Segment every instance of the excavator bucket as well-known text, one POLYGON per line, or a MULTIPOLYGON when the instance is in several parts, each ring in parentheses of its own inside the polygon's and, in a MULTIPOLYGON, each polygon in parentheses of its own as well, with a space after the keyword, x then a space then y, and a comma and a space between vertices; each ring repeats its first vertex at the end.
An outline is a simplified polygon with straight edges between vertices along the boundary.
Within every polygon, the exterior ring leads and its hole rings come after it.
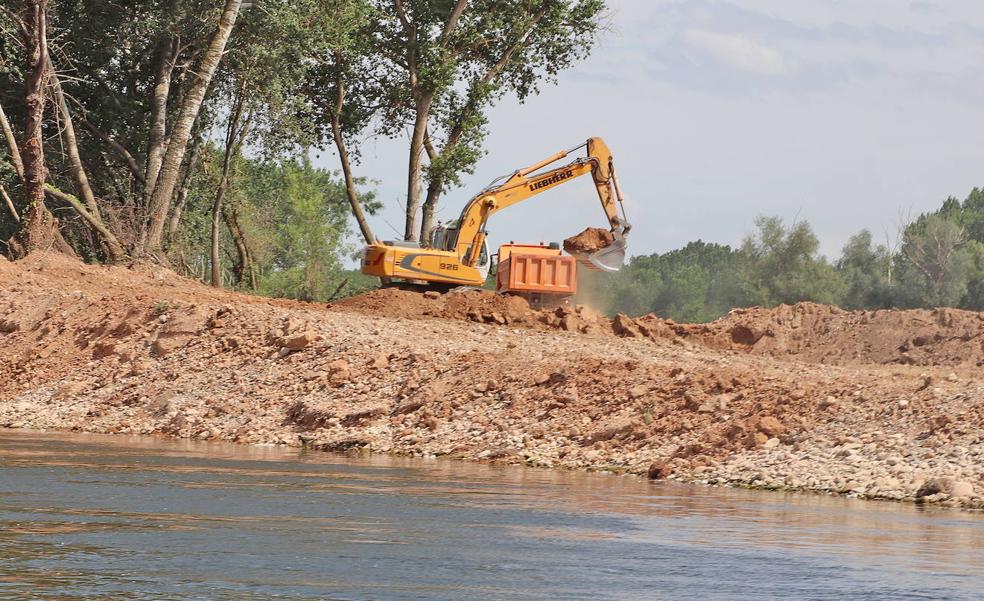
POLYGON ((589 262, 600 270, 607 272, 616 272, 620 270, 624 264, 627 246, 626 240, 622 234, 615 232, 615 239, 612 244, 591 254, 586 257, 589 262))

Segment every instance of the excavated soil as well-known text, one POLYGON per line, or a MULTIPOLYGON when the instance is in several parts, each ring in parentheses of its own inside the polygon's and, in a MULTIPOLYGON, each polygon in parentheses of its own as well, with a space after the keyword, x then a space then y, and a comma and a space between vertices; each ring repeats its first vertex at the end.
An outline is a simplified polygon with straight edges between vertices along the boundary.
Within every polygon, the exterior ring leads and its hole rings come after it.
POLYGON ((327 306, 262 298, 212 289, 155 266, 109 267, 85 265, 63 257, 36 255, 15 264, 0 259, 0 426, 149 434, 306 446, 333 451, 447 455, 466 459, 582 469, 602 469, 697 482, 838 493, 874 498, 911 499, 972 507, 984 506, 984 400, 982 314, 954 310, 849 312, 813 304, 737 310, 711 324, 679 324, 653 316, 607 318, 582 305, 537 311, 521 300, 484 291, 416 292, 389 288, 327 306))
POLYGON ((491 291, 464 289, 443 294, 388 288, 336 302, 328 308, 371 315, 411 319, 444 318, 543 330, 559 329, 576 332, 679 342, 684 341, 712 349, 790 358, 817 363, 845 365, 876 364, 970 367, 984 367, 984 314, 956 309, 847 311, 831 306, 806 302, 767 309, 759 307, 736 309, 718 320, 705 324, 679 324, 652 314, 636 318, 620 315, 610 319, 586 306, 571 304, 548 310, 533 309, 523 298, 499 295, 491 291))
POLYGON ((607 247, 611 245, 614 241, 614 235, 608 230, 601 228, 588 228, 580 233, 564 240, 563 245, 564 250, 571 254, 586 253, 592 253, 607 247))

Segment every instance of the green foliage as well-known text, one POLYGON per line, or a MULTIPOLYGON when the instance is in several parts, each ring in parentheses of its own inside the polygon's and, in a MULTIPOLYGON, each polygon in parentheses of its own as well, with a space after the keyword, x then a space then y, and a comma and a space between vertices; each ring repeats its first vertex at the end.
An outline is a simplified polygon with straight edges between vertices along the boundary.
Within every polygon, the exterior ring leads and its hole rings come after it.
POLYGON ((818 255, 819 242, 808 223, 800 221, 787 228, 779 217, 759 217, 754 222, 759 231, 753 236, 746 237, 739 251, 741 262, 739 270, 743 296, 753 304, 768 306, 805 301, 833 303, 839 299, 842 291, 842 284, 832 266, 822 257, 818 255))
POLYGON ((873 246, 873 239, 869 230, 863 230, 849 239, 836 266, 844 285, 844 291, 840 303, 844 308, 853 309, 887 306, 891 304, 892 295, 890 279, 893 259, 884 245, 873 246))
POLYGON ((904 285, 900 298, 902 304, 906 306, 958 306, 967 292, 969 283, 968 279, 971 257, 966 246, 967 241, 965 231, 954 218, 945 218, 946 210, 936 214, 923 215, 906 229, 899 259, 901 280, 904 285))
POLYGON ((169 312, 171 308, 171 302, 166 300, 161 300, 154 304, 154 315, 159 316, 163 315, 169 312))
MULTIPOLYGON (((0 253, 6 252, 6 241, 10 239, 16 231, 18 226, 13 216, 9 211, 4 200, 0 197, 0 253)), ((0 167, 0 186, 3 186, 12 200, 19 197, 19 191, 14 186, 16 180, 16 176, 13 171, 8 171, 0 167)), ((0 142, 0 159, 4 158, 5 154, 5 146, 0 142)))
POLYGON ((277 204, 275 221, 276 233, 272 264, 261 280, 260 291, 274 296, 284 296, 306 300, 324 300, 331 297, 342 281, 341 251, 345 251, 342 240, 347 232, 347 206, 343 187, 322 170, 313 169, 308 162, 284 163, 276 176, 280 181, 279 189, 285 200, 277 204))
MULTIPOLYGON (((355 142, 368 130, 391 137, 403 136, 421 111, 428 114, 428 132, 436 154, 425 167, 427 181, 442 190, 460 183, 461 174, 470 173, 484 153, 482 147, 487 131, 486 111, 505 95, 512 94, 521 102, 555 80, 557 74, 588 55, 603 24, 605 3, 601 0, 471 0, 450 35, 445 35, 445 27, 456 3, 450 0, 403 0, 405 14, 401 16, 391 0, 365 0, 362 24, 340 43, 333 46, 310 71, 306 89, 308 101, 301 111, 312 117, 313 134, 322 140, 330 139, 328 128, 331 112, 338 111, 344 139, 355 142), (339 87, 344 89, 344 102, 339 106, 339 87)), ((358 156, 358 145, 352 144, 352 155, 358 156)))
MULTIPOLYGON (((611 284, 608 305, 611 312, 633 314, 653 312, 678 321, 699 322, 712 320, 743 302, 736 268, 740 263, 740 255, 730 247, 698 241, 689 243, 686 247, 660 255, 634 257, 626 268, 616 276, 611 284)), ((597 282, 592 288, 598 288, 597 282)))
MULTIPOLYGON (((319 301, 355 294, 378 285, 378 281, 346 268, 344 263, 354 250, 350 242, 349 209, 343 184, 334 173, 313 167, 306 158, 273 161, 261 158, 238 157, 225 208, 236 216, 257 275, 257 292, 265 295, 319 301)), ((172 242, 172 252, 188 274, 204 279, 208 266, 208 246, 212 197, 222 159, 221 152, 211 145, 201 168, 195 175, 195 182, 177 238, 172 242)), ((238 265, 235 242, 227 229, 222 227, 223 282, 236 283, 235 271, 244 267, 238 265)), ((367 210, 374 211, 380 207, 372 192, 361 192, 367 210)), ((244 279, 239 286, 249 290, 249 279, 244 279)))
POLYGON ((984 311, 984 244, 976 239, 972 239, 966 243, 963 251, 965 258, 965 265, 967 282, 965 296, 959 305, 963 308, 978 311, 984 311))

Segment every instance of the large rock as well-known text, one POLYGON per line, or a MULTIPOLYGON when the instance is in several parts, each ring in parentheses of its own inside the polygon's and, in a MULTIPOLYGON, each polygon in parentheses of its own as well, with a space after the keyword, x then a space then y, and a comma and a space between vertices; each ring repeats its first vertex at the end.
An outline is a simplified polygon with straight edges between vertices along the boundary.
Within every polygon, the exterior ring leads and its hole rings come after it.
POLYGON ((585 445, 600 441, 605 441, 630 432, 634 429, 635 425, 631 420, 624 420, 608 427, 597 430, 589 434, 584 441, 585 445))
POLYGON ((641 337, 642 335, 639 327, 633 319, 623 314, 617 314, 612 322, 612 328, 615 334, 622 337, 641 337))
POLYGON ((926 480, 918 489, 915 494, 915 498, 919 499, 942 493, 954 497, 968 497, 973 496, 974 492, 973 486, 970 482, 964 481, 955 481, 951 478, 945 477, 937 477, 926 480))
POLYGON ((316 335, 313 331, 307 330, 306 331, 285 337, 283 347, 291 351, 296 351, 301 350, 307 347, 315 340, 316 335))
POLYGON ((650 464, 647 470, 647 477, 652 480, 666 479, 672 472, 672 470, 667 462, 660 460, 656 460, 650 464))
POLYGON ((87 388, 86 384, 82 382, 70 382, 58 388, 52 396, 52 399, 56 400, 60 400, 76 396, 87 388))
POLYGON ((975 491, 972 483, 965 481, 954 481, 951 491, 951 496, 956 497, 964 498, 973 496, 975 491))
POLYGON ((757 427, 759 431, 771 438, 780 436, 785 432, 785 428, 781 422, 776 418, 772 416, 766 416, 759 419, 758 422, 757 427))
POLYGON ((207 317, 199 313, 193 313, 185 315, 177 315, 167 320, 161 328, 152 344, 151 349, 155 356, 161 357, 185 346, 205 328, 207 317))
POLYGON ((352 376, 350 365, 345 359, 337 359, 328 364, 329 376, 330 383, 336 386, 339 386, 351 380, 352 376))

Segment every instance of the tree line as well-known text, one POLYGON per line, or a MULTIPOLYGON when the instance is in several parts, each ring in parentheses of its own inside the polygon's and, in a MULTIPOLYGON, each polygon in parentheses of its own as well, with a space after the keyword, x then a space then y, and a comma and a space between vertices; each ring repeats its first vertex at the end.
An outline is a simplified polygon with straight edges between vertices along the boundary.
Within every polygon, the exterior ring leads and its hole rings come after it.
POLYGON ((611 313, 643 314, 652 312, 682 322, 703 322, 715 319, 736 307, 771 306, 807 301, 837 305, 847 309, 910 308, 947 306, 984 311, 984 190, 975 188, 963 201, 950 196, 939 209, 903 222, 880 243, 870 231, 864 229, 850 238, 835 261, 820 255, 818 238, 805 220, 787 224, 777 217, 759 217, 755 222, 755 231, 737 247, 697 241, 667 253, 633 257, 625 268, 596 287, 603 298, 599 301, 611 313))
POLYGON ((342 282, 359 278, 341 268, 352 247, 351 224, 364 242, 376 240, 366 217, 381 208, 360 165, 363 147, 381 136, 404 140, 407 154, 404 236, 409 240, 425 239, 441 197, 482 158, 489 109, 506 96, 521 102, 589 54, 605 24, 605 3, 601 0, 14 0, 0 4, 0 229, 1 251, 14 258, 49 249, 100 262, 156 260, 212 283, 307 298, 330 298, 342 282), (313 168, 308 157, 323 149, 334 154, 336 171, 313 168))

